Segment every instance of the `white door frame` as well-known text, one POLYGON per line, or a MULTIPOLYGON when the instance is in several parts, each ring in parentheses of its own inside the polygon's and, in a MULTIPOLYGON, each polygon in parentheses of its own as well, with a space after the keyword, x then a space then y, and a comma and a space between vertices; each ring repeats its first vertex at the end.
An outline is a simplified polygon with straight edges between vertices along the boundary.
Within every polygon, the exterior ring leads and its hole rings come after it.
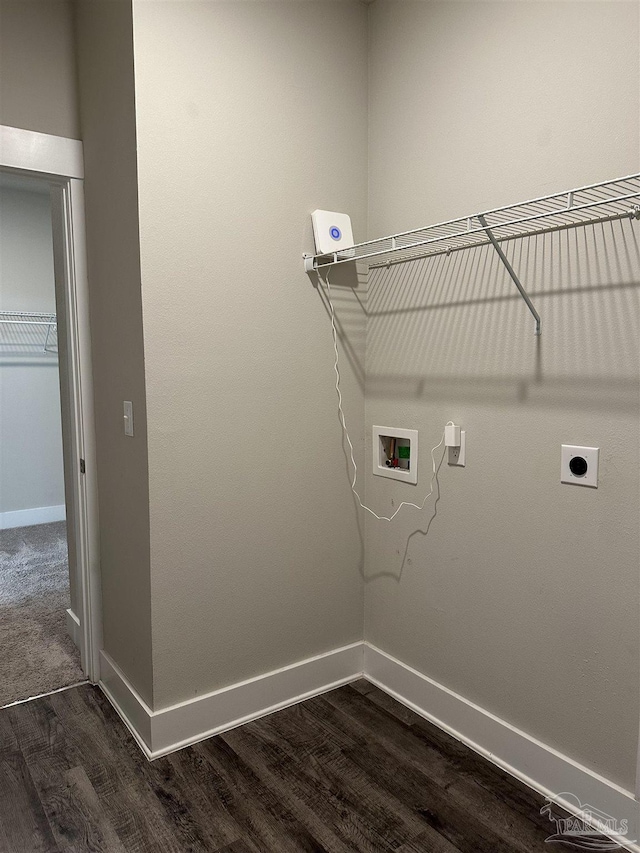
POLYGON ((88 679, 96 684, 99 678, 99 654, 102 647, 102 617, 100 588, 97 482, 86 250, 83 179, 83 149, 80 141, 0 125, 0 169, 49 179, 51 193, 56 281, 64 296, 68 386, 70 405, 70 432, 73 476, 71 486, 74 523, 78 600, 80 627, 79 635, 82 667, 88 679))

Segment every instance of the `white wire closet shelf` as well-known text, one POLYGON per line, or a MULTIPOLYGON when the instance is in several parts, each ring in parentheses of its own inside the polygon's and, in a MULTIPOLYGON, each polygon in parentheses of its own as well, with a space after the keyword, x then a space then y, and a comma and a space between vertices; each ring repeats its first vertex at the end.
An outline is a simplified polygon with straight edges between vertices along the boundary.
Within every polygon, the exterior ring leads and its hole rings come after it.
POLYGON ((0 355, 14 353, 57 353, 58 349, 57 330, 57 317, 54 313, 0 311, 0 355))
POLYGON ((351 248, 327 255, 305 255, 305 270, 309 272, 329 268, 335 265, 356 261, 366 261, 370 269, 485 245, 492 244, 536 321, 536 334, 540 333, 541 320, 500 245, 504 242, 570 228, 614 221, 625 218, 640 219, 640 173, 571 190, 397 234, 356 244, 351 248))

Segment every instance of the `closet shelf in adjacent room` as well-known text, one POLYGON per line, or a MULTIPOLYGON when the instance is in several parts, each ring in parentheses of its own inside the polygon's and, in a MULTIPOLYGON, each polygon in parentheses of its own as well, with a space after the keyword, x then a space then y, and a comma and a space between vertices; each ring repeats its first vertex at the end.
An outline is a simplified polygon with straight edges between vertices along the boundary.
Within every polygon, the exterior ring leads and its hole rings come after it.
POLYGON ((536 333, 540 334, 540 320, 515 272, 503 252, 500 244, 521 238, 582 226, 608 222, 626 218, 640 219, 640 173, 595 184, 420 228, 357 244, 351 248, 327 255, 305 256, 305 271, 310 272, 354 261, 366 261, 370 269, 489 244, 493 245, 536 321, 536 333))
POLYGON ((0 311, 0 354, 33 353, 57 353, 58 348, 57 333, 57 318, 55 314, 42 312, 22 312, 0 311))

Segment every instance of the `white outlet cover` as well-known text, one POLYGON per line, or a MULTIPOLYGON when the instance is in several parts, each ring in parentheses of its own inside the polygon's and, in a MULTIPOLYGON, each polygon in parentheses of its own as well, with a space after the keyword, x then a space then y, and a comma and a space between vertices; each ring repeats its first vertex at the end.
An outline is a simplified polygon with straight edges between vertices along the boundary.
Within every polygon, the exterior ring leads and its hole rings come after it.
POLYGON ((447 447, 448 455, 448 466, 466 467, 466 431, 461 429, 460 436, 460 447, 447 447))
POLYGON ((598 488, 599 447, 590 447, 567 445, 561 445, 561 482, 563 483, 598 488), (581 458, 586 461, 587 466, 586 470, 583 474, 571 472, 571 463, 574 458, 581 458))

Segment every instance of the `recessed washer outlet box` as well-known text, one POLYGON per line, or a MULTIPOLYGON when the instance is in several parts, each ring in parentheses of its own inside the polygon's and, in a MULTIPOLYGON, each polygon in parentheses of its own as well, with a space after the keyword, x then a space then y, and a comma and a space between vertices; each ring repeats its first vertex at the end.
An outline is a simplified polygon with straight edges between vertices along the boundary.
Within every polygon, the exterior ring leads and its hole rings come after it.
POLYGON ((373 425, 372 430, 373 460, 373 474, 413 484, 417 484, 418 454, 418 431, 409 429, 387 427, 373 425))
POLYGON ((597 488, 598 482, 599 448, 568 445, 561 445, 561 483, 597 488))

